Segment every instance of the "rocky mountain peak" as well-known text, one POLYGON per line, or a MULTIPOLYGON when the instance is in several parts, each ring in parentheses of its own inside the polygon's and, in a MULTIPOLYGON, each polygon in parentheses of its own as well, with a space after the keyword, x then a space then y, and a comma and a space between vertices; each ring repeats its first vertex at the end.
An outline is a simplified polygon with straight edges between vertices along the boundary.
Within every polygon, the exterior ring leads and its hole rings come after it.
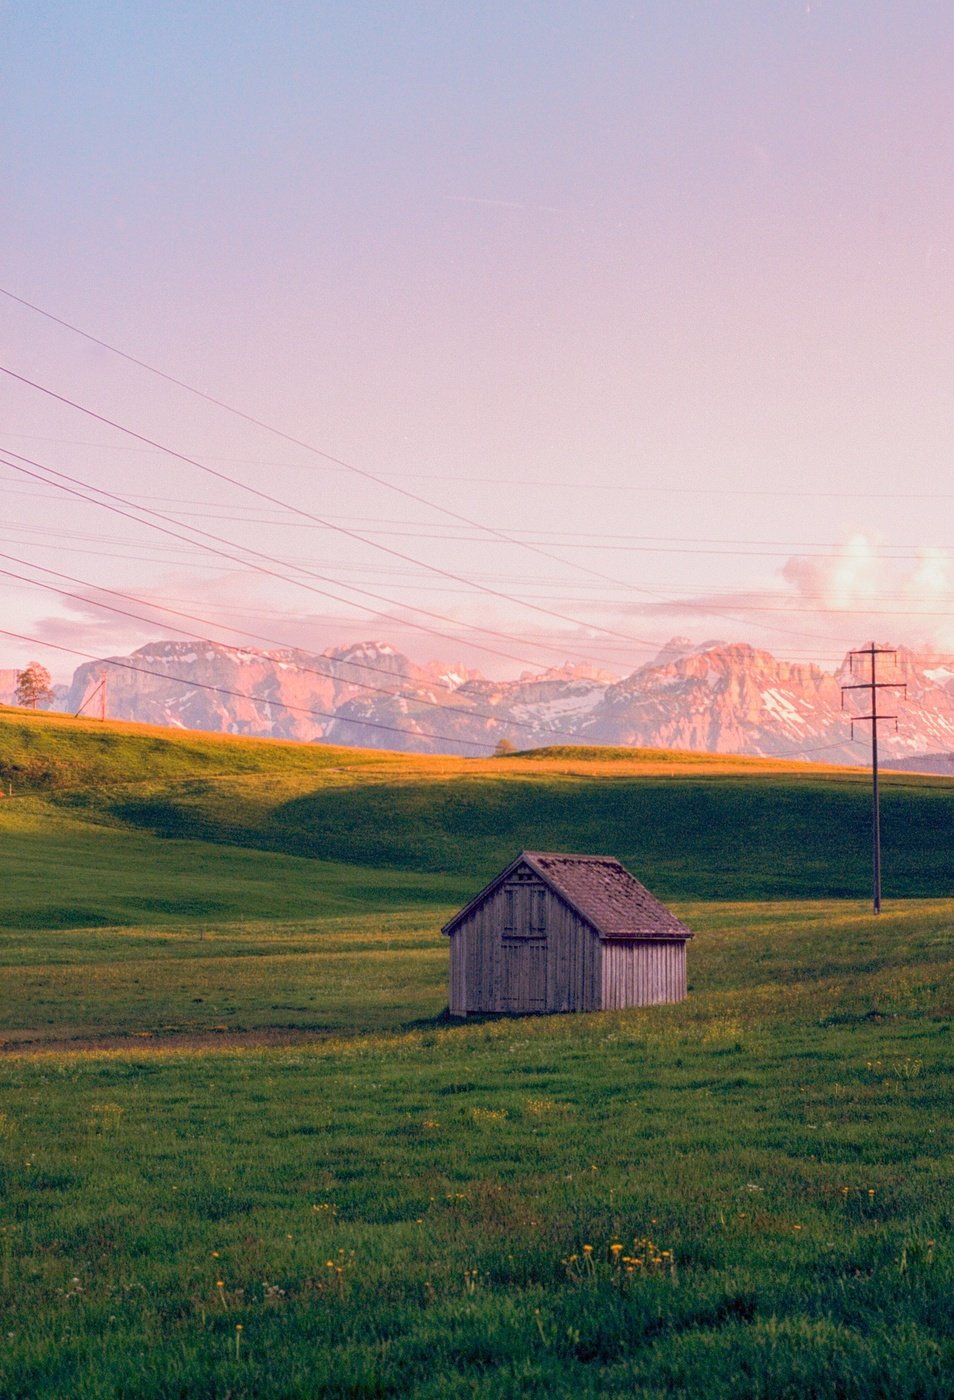
MULTIPOLYGON (((834 674, 812 664, 783 661, 746 643, 711 640, 697 645, 677 636, 652 660, 619 681, 597 667, 573 663, 526 673, 516 680, 490 682, 474 670, 437 661, 421 667, 387 643, 372 640, 331 648, 319 656, 290 648, 268 652, 213 643, 169 640, 150 643, 110 670, 109 659, 80 666, 61 704, 75 712, 94 689, 105 666, 109 674, 109 713, 115 717, 181 727, 430 752, 480 753, 505 738, 522 748, 555 743, 594 743, 799 757, 858 763, 868 761, 863 733, 852 744, 848 719, 841 707, 841 686, 848 678, 847 660, 834 674)), ((908 699, 888 691, 899 716, 898 734, 883 732, 884 761, 954 750, 954 665, 901 647, 895 664, 886 660, 878 675, 908 683, 908 699)))

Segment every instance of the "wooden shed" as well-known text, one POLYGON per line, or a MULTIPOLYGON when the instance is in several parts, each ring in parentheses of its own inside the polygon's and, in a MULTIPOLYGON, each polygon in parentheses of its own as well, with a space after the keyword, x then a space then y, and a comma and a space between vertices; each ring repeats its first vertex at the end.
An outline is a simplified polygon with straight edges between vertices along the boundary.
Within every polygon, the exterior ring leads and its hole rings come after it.
POLYGON ((523 852, 442 929, 450 940, 450 1013, 460 1016, 477 1013, 546 1013, 601 1010, 682 1001, 686 996, 686 944, 693 934, 615 859, 603 856, 523 852))

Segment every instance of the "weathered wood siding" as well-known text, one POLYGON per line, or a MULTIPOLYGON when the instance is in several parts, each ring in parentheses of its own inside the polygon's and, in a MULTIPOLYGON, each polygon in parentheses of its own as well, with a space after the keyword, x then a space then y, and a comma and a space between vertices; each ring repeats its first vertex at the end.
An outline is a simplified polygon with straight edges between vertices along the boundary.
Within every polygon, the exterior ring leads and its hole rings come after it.
POLYGON ((527 866, 518 869, 467 916, 451 935, 450 1011, 454 1014, 505 1012, 532 1013, 601 1009, 601 942, 590 926, 573 913, 527 866))
POLYGON ((604 1010, 682 1001, 687 996, 686 964, 686 947, 683 941, 654 941, 617 942, 606 940, 602 948, 602 1005, 604 1010))
POLYGON ((452 1015, 466 1015, 468 1009, 465 971, 466 955, 466 944, 463 930, 458 930, 450 935, 450 971, 449 1010, 452 1015))

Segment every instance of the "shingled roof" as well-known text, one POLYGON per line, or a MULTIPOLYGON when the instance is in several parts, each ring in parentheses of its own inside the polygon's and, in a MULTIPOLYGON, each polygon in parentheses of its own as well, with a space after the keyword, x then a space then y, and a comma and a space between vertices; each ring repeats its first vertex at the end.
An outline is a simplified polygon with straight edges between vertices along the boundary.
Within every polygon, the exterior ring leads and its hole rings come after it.
POLYGON ((447 933, 523 862, 530 867, 604 939, 665 939, 684 940, 692 937, 692 932, 613 857, 533 852, 524 851, 443 929, 447 933))

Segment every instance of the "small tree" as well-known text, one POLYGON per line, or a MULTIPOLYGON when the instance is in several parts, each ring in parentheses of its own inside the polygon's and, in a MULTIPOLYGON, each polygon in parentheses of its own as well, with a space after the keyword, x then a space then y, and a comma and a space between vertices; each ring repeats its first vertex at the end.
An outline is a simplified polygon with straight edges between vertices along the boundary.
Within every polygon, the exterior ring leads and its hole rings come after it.
POLYGON ((35 709, 40 705, 49 703, 53 698, 53 693, 50 674, 47 669, 34 660, 23 670, 17 673, 15 696, 17 704, 35 709))
POLYGON ((499 740, 493 753, 497 757, 507 756, 516 752, 516 746, 508 739, 504 737, 499 740))

